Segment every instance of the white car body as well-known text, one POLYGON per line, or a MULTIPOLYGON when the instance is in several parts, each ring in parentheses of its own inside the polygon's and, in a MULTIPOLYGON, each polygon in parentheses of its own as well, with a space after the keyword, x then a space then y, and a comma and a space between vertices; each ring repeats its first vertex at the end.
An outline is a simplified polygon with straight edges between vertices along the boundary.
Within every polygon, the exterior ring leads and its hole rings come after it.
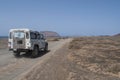
POLYGON ((29 29, 10 29, 9 33, 8 44, 9 50, 11 50, 15 52, 15 51, 24 52, 32 50, 34 50, 34 48, 36 45, 39 49, 40 50, 44 49, 47 44, 48 46, 48 44, 44 38, 44 35, 37 31, 33 31, 29 29))

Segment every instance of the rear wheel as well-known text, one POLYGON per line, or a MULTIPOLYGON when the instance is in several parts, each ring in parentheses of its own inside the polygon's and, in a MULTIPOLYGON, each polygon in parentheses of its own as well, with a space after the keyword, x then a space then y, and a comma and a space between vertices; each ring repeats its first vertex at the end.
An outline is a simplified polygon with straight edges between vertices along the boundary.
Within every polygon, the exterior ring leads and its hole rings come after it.
POLYGON ((35 46, 33 51, 32 52, 32 57, 34 58, 38 56, 39 54, 39 47, 35 46))
POLYGON ((15 51, 14 50, 13 55, 18 58, 19 56, 20 58, 20 52, 19 51, 15 51))

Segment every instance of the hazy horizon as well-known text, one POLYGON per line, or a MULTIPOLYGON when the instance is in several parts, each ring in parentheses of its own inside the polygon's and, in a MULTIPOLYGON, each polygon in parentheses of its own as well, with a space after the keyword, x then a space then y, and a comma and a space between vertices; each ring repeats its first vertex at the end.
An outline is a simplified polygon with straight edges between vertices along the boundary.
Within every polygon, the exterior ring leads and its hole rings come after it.
POLYGON ((53 31, 58 33, 63 36, 88 36, 107 35, 114 35, 120 33, 120 0, 18 0, 0 0, 0 28, 1 26, 0 32, 0 36, 7 36, 8 34, 9 29, 14 28, 27 28, 40 31, 53 31))

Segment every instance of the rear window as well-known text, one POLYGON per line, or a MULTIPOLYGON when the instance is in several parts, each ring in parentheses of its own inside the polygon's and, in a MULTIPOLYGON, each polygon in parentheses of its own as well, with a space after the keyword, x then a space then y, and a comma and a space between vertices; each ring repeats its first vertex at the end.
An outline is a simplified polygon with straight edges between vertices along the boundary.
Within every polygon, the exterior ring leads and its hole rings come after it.
POLYGON ((24 38, 25 37, 25 33, 21 31, 16 31, 18 32, 14 32, 14 38, 24 38))

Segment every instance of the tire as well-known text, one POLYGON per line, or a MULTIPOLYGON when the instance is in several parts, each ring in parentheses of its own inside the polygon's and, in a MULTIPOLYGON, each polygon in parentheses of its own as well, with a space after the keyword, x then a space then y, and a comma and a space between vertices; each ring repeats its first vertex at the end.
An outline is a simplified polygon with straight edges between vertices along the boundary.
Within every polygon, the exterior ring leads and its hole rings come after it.
POLYGON ((44 50, 46 53, 48 50, 48 44, 46 44, 44 50))
POLYGON ((33 51, 32 52, 32 56, 30 57, 34 58, 38 57, 39 53, 39 47, 35 46, 33 51))
POLYGON ((16 51, 14 51, 13 54, 16 58, 20 57, 20 52, 16 51))

